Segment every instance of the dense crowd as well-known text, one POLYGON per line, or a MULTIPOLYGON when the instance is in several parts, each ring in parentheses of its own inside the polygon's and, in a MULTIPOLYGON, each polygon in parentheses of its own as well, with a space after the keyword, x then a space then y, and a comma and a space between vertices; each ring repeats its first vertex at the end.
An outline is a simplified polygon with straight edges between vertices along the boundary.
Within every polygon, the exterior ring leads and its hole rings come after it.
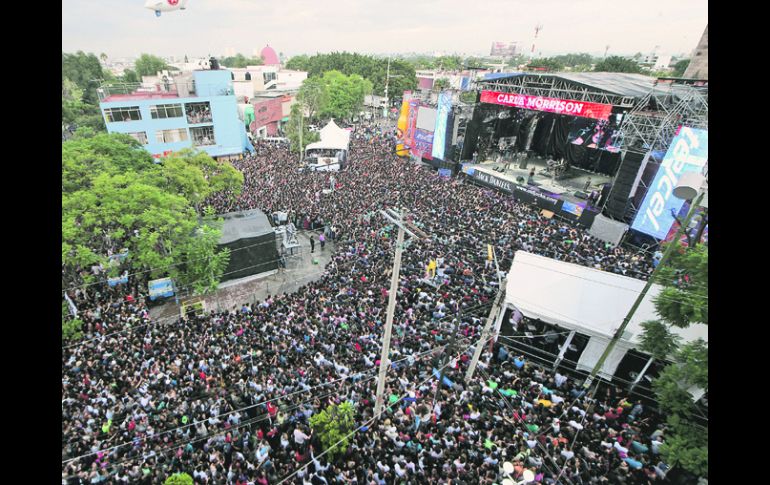
POLYGON ((454 180, 443 180, 425 168, 394 156, 392 133, 359 126, 352 138, 348 168, 335 174, 298 171, 298 157, 281 144, 257 143, 255 155, 234 163, 246 178, 241 196, 221 193, 209 200, 219 213, 255 208, 267 213, 286 211, 299 228, 325 228, 334 236, 336 251, 320 279, 291 294, 272 295, 257 305, 164 322, 150 322, 139 287, 97 291, 93 285, 72 295, 85 320, 84 340, 62 350, 62 483, 160 483, 176 471, 190 473, 198 484, 266 484, 291 483, 314 484, 500 484, 503 461, 514 463, 513 477, 520 479, 525 468, 534 471, 536 483, 649 483, 662 473, 657 456, 665 431, 640 404, 627 402, 613 387, 586 390, 567 376, 543 370, 508 350, 504 341, 483 354, 473 381, 462 382, 484 319, 498 290, 498 271, 487 262, 487 243, 497 246, 501 272, 507 271, 516 249, 643 278, 652 270, 650 258, 607 246, 567 223, 541 217, 539 212, 504 195, 454 180), (400 208, 431 238, 411 241, 403 254, 386 393, 390 407, 374 421, 376 381, 396 232, 378 213, 384 207, 400 208), (348 452, 329 461, 309 423, 309 416, 330 404, 346 401, 355 405, 355 422, 362 427, 351 437, 348 452), (436 261, 435 279, 426 279, 426 265, 436 261), (438 372, 445 372, 444 385, 438 387, 438 372))

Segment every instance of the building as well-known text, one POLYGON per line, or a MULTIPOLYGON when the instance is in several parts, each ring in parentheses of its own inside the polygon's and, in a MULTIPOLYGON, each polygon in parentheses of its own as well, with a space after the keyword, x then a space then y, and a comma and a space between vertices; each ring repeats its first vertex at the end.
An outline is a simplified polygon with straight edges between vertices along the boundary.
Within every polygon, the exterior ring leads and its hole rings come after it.
POLYGON ((297 92, 301 86, 303 81, 307 78, 307 72, 284 69, 279 65, 261 65, 259 66, 248 66, 245 68, 235 68, 227 69, 233 74, 231 76, 236 97, 247 100, 262 93, 271 91, 278 92, 297 92))
POLYGON ((699 79, 708 80, 708 24, 692 56, 689 64, 685 72, 683 77, 693 79, 699 79))
POLYGON ((641 58, 638 64, 642 67, 653 70, 663 70, 668 69, 671 63, 672 59, 672 55, 666 55, 662 54, 652 53, 641 58))
POLYGON ((173 78, 162 73, 155 83, 138 83, 109 86, 105 85, 98 89, 101 109, 108 132, 128 134, 136 138, 156 159, 187 147, 201 149, 213 157, 225 159, 241 155, 244 151, 253 149, 248 140, 243 124, 239 119, 236 98, 233 91, 231 73, 226 70, 197 70, 190 73, 177 74, 173 78))
POLYGON ((291 107, 296 101, 296 95, 291 93, 271 92, 267 92, 259 95, 251 99, 250 103, 253 108, 253 113, 254 119, 249 125, 249 131, 257 137, 273 137, 282 136, 284 132, 284 128, 289 119, 291 107))

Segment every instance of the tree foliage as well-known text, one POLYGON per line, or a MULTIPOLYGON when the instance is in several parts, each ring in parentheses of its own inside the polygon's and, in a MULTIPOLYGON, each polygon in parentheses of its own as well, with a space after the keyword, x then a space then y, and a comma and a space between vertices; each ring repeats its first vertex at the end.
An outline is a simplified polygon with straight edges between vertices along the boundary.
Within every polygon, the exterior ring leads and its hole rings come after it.
POLYGON ((98 58, 93 53, 85 54, 82 50, 74 54, 70 54, 62 52, 62 82, 64 91, 64 80, 66 79, 74 83, 82 92, 82 101, 88 104, 98 105, 98 97, 96 91, 99 85, 99 81, 104 78, 101 64, 98 58))
POLYGON ((169 69, 168 64, 162 58, 149 54, 144 53, 135 61, 135 69, 138 76, 155 76, 160 71, 169 69))
POLYGON ((642 323, 643 332, 641 336, 641 350, 648 353, 653 357, 660 360, 666 359, 673 355, 678 348, 681 338, 677 335, 671 332, 665 324, 660 321, 655 320, 642 323))
POLYGON ((297 95, 297 102, 303 106, 307 113, 310 120, 316 120, 324 109, 328 102, 329 94, 325 83, 321 77, 310 77, 304 80, 297 95))
POLYGON ((324 451, 331 455, 330 462, 335 455, 340 455, 345 453, 349 445, 349 438, 346 437, 355 429, 354 418, 355 409, 351 403, 346 401, 338 405, 330 405, 324 410, 311 416, 310 423, 315 432, 320 438, 324 451))
POLYGON ((309 144, 319 140, 320 138, 319 133, 310 131, 308 126, 309 121, 305 119, 301 103, 298 102, 291 106, 289 121, 285 128, 286 136, 290 142, 290 148, 292 152, 300 153, 309 144), (300 145, 300 125, 302 130, 302 142, 300 145))
MULTIPOLYGON (((388 59, 346 52, 335 52, 328 54, 317 54, 313 56, 302 55, 291 58, 286 64, 286 68, 299 70, 308 72, 309 77, 323 76, 326 72, 336 70, 348 76, 355 74, 371 82, 373 87, 373 93, 377 95, 384 95, 388 66, 388 59)), ((400 98, 401 93, 406 90, 412 90, 416 88, 417 82, 414 66, 408 62, 400 59, 390 59, 389 97, 394 98, 400 98)))
POLYGON ((595 65, 594 72, 612 72, 635 73, 641 73, 642 71, 641 67, 633 60, 624 58, 619 56, 610 56, 595 65))
POLYGON ((686 70, 690 63, 690 59, 684 59, 679 61, 675 64, 672 76, 675 77, 683 77, 686 70))
MULTIPOLYGON (((88 280, 83 271, 101 263, 114 277, 119 269, 107 265, 108 256, 127 248, 129 256, 121 269, 145 273, 149 278, 169 276, 191 282, 189 274, 217 276, 223 259, 210 242, 218 231, 214 226, 198 224, 202 201, 213 192, 222 191, 239 193, 243 175, 227 163, 218 163, 205 154, 186 150, 173 155, 162 164, 153 163, 152 158, 134 139, 126 135, 99 134, 91 137, 75 138, 62 144, 62 256, 65 278, 70 284, 88 280)), ((210 278, 201 288, 212 286, 210 278)))
POLYGON ((672 325, 685 328, 694 323, 701 323, 708 324, 708 246, 701 244, 687 249, 677 240, 677 247, 673 251, 666 265, 659 268, 655 279, 656 283, 664 286, 663 290, 654 300, 657 313, 663 320, 672 325))
POLYGON ((543 68, 548 71, 560 71, 564 69, 564 64, 560 61, 554 58, 543 58, 531 60, 527 67, 527 68, 532 69, 539 69, 543 68))
POLYGON ((194 485, 193 478, 189 474, 185 473, 177 473, 170 476, 165 480, 164 485, 194 485))
POLYGON ((221 60, 221 65, 231 68, 244 68, 248 66, 253 66, 262 65, 263 63, 262 59, 257 57, 249 58, 240 53, 239 53, 232 57, 226 57, 221 60))
POLYGON ((372 83, 358 75, 355 74, 348 76, 338 71, 329 71, 323 75, 322 80, 326 93, 326 101, 322 107, 320 114, 322 118, 349 119, 361 110, 364 100, 365 95, 372 91, 372 83))
POLYGON ((446 78, 440 78, 436 80, 435 79, 433 86, 433 90, 439 92, 448 88, 449 86, 449 80, 446 78))

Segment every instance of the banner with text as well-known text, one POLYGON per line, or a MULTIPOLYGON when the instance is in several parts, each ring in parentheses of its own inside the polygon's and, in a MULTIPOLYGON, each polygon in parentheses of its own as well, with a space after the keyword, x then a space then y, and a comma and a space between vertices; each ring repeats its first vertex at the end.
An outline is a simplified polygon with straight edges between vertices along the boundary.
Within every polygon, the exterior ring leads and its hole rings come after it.
POLYGON ((612 109, 612 105, 572 100, 566 100, 544 97, 484 90, 481 93, 480 101, 484 103, 493 104, 540 111, 602 120, 606 120, 610 117, 612 109))

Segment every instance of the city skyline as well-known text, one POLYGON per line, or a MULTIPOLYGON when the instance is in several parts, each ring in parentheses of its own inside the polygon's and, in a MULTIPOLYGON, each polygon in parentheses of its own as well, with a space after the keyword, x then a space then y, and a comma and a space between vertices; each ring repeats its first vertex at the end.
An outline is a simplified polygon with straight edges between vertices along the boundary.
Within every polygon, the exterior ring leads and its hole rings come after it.
POLYGON ((468 2, 428 0, 414 3, 401 0, 360 2, 341 0, 326 4, 309 0, 285 0, 278 8, 266 2, 242 0, 190 0, 186 10, 164 13, 158 18, 138 0, 129 2, 114 0, 93 3, 82 0, 64 0, 62 14, 62 47, 65 52, 83 51, 98 54, 104 52, 111 58, 135 57, 145 52, 165 57, 219 55, 229 51, 250 55, 267 44, 287 56, 344 51, 366 54, 431 53, 435 52, 486 55, 493 41, 517 42, 519 53, 530 54, 536 24, 543 26, 535 43, 535 55, 547 56, 583 52, 601 56, 609 44, 608 55, 631 55, 635 53, 691 54, 708 22, 707 0, 687 0, 676 2, 649 0, 643 4, 602 0, 544 0, 533 6, 530 2, 492 0, 469 15, 468 2), (548 17, 554 11, 561 12, 558 18, 548 17))

